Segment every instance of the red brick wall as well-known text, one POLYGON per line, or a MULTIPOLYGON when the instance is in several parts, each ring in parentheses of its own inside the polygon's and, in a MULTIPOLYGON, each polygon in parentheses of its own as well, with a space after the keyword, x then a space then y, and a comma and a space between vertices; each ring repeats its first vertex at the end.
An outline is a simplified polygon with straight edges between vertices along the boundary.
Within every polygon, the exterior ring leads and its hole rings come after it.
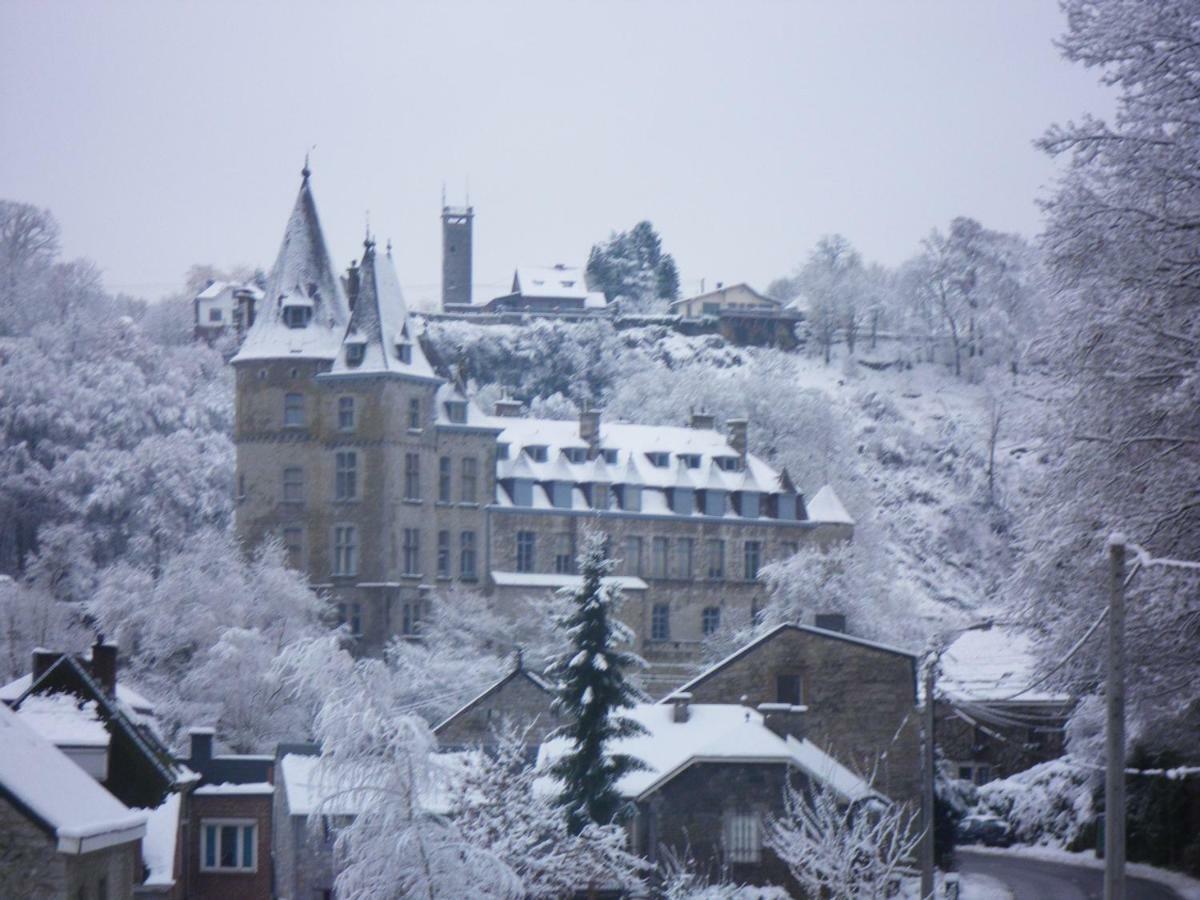
POLYGON ((192 900, 270 900, 272 894, 271 839, 273 795, 269 794, 226 794, 222 795, 192 794, 186 838, 188 845, 184 850, 188 863, 186 896, 192 900), (201 869, 201 849, 204 819, 252 819, 257 823, 256 871, 252 873, 230 872, 206 872, 201 869))

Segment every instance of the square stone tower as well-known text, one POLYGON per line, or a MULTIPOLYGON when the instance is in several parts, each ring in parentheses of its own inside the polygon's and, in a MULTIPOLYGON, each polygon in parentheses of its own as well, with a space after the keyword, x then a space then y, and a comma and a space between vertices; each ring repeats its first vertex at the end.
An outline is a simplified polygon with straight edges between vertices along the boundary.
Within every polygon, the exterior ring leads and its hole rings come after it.
POLYGON ((455 207, 443 205, 442 214, 443 248, 442 275, 442 299, 443 309, 456 305, 463 305, 472 303, 472 248, 473 206, 455 207))

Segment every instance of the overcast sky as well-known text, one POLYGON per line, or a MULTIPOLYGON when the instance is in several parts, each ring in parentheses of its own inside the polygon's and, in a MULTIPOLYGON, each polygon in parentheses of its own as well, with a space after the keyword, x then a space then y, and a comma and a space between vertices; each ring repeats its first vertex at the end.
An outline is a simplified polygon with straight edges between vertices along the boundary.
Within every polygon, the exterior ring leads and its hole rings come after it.
POLYGON ((500 292, 517 264, 583 263, 593 242, 648 217, 679 264, 685 287, 744 280, 760 288, 795 267, 822 233, 842 232, 870 259, 894 264, 910 254, 923 234, 963 213, 990 227, 1035 235, 1040 217, 1035 201, 1052 182, 1056 169, 1030 143, 1053 121, 1111 109, 1095 74, 1061 60, 1051 42, 1064 25, 1053 0, 626 2, 220 3, 0 2, 0 196, 49 207, 61 221, 66 254, 91 257, 103 267, 109 288, 154 298, 177 288, 191 263, 271 265, 311 144, 314 191, 338 266, 360 252, 366 212, 378 237, 394 240, 400 277, 411 300, 438 296, 440 273, 440 194, 445 181, 451 202, 462 202, 467 181, 476 211, 475 279, 485 296, 500 292))

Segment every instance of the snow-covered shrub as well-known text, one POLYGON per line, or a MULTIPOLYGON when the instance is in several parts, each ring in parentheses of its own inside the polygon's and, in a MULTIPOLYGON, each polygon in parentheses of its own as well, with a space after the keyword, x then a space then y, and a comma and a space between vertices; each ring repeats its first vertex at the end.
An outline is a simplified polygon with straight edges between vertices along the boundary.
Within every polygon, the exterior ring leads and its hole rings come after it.
POLYGON ((1071 846, 1083 830, 1096 816, 1092 797, 1095 780, 1093 771, 1074 766, 1062 758, 1046 762, 1006 778, 990 782, 978 788, 978 800, 974 811, 990 813, 1005 819, 1012 827, 1014 838, 1020 843, 1071 846))

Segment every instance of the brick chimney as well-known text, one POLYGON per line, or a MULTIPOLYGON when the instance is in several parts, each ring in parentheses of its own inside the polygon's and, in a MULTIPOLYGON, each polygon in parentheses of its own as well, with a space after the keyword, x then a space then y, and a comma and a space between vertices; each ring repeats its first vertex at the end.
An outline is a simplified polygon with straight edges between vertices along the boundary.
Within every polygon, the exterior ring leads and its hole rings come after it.
POLYGON ((728 439, 731 446, 738 454, 744 465, 747 453, 748 420, 740 419, 728 419, 726 423, 729 432, 728 439))
POLYGON ((693 695, 689 692, 677 692, 668 697, 673 709, 672 721, 676 723, 684 723, 688 721, 690 717, 690 703, 693 695))
POLYGON ((778 736, 785 739, 790 736, 802 741, 805 735, 804 720, 807 710, 806 706, 781 703, 760 703, 756 709, 762 714, 764 725, 778 736))
POLYGON ((189 753, 190 757, 189 762, 200 764, 209 762, 212 758, 215 729, 208 727, 194 727, 189 730, 190 749, 189 753))
POLYGON ((60 659, 63 654, 59 652, 48 650, 44 648, 35 648, 32 653, 31 682, 35 682, 43 675, 60 659))
POLYGON ((91 667, 91 673, 109 697, 115 696, 117 681, 118 649, 115 644, 105 643, 103 635, 99 635, 96 642, 92 648, 91 667))
POLYGON ((594 459, 599 455, 600 441, 601 410, 587 408, 586 406, 580 410, 579 423, 580 437, 588 446, 588 459, 594 459))
POLYGON ((494 403, 494 415, 498 417, 511 418, 516 418, 520 417, 522 406, 520 401, 507 397, 503 397, 494 403))
POLYGON ((716 426, 716 420, 714 415, 703 411, 698 412, 692 411, 690 415, 690 420, 689 424, 692 429, 707 430, 714 430, 716 426))

